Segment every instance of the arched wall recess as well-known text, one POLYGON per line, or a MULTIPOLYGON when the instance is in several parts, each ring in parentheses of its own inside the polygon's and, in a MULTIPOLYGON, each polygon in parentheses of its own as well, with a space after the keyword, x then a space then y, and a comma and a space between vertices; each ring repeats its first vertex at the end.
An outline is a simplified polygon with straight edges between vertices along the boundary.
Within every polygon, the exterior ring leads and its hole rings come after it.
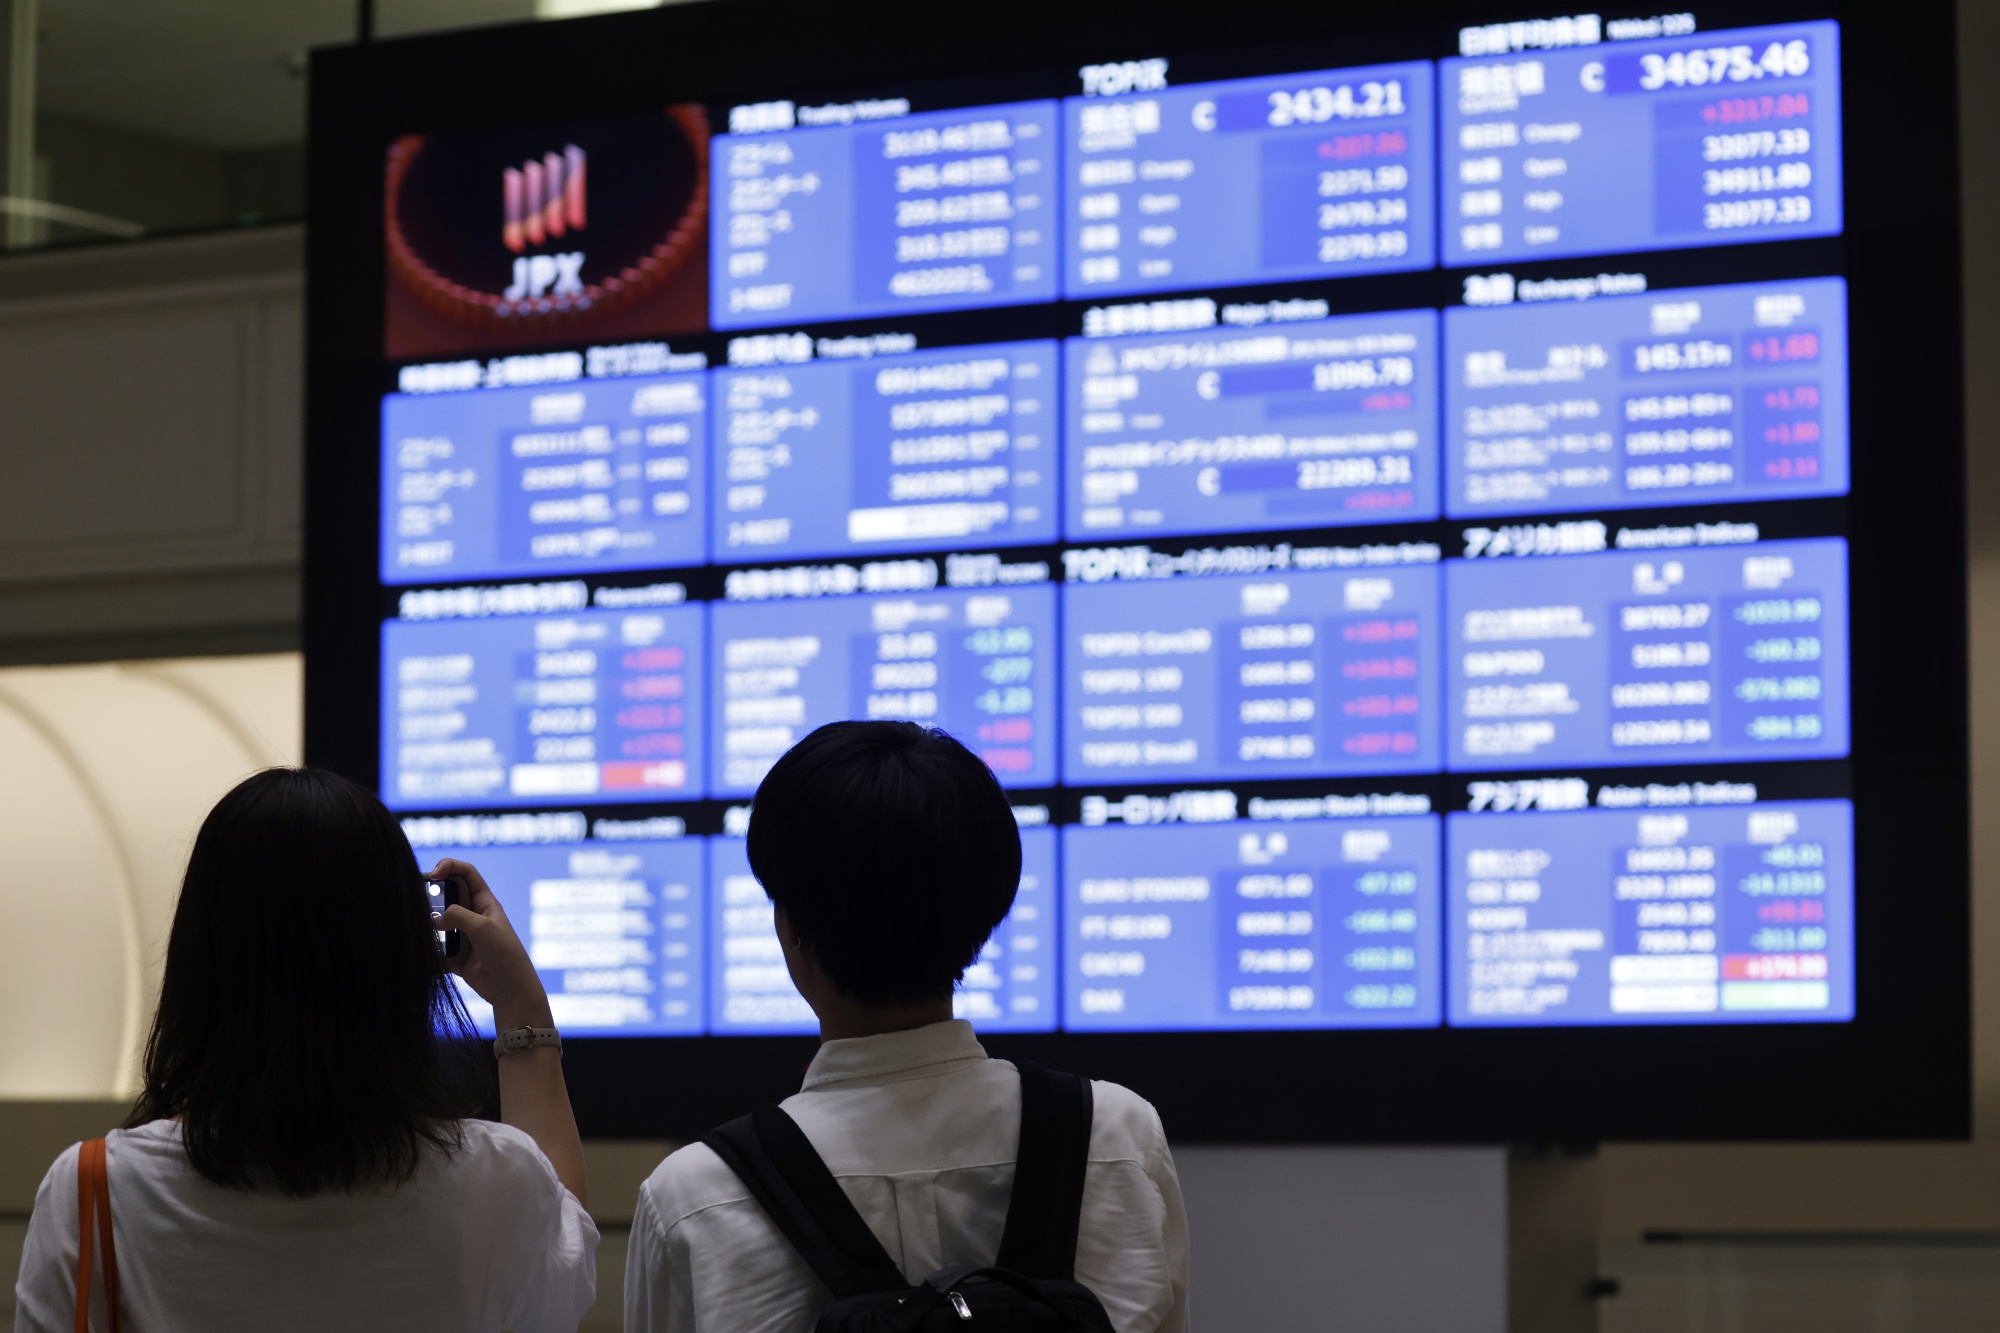
MULTIPOLYGON (((136 1090, 136 1059, 155 994, 176 892, 195 831, 214 801, 244 775, 273 763, 296 762, 300 671, 296 654, 230 659, 196 659, 82 667, 0 669, 0 706, 16 724, 0 736, 0 763, 13 785, 43 785, 73 797, 67 818, 24 819, 0 840, 0 923, 18 924, 3 949, 11 974, 33 995, 88 972, 97 988, 117 996, 115 1022, 97 1005, 86 1005, 89 1022, 62 1020, 79 1050, 109 1050, 109 1060, 54 1068, 0 1046, 0 1096, 125 1096, 136 1090), (86 941, 53 926, 48 913, 31 910, 31 904, 60 904, 62 911, 108 901, 116 915, 86 941), (118 962, 115 975, 100 974, 105 958, 118 962), (55 842, 70 848, 66 855, 47 855, 55 842)), ((29 1011, 47 1015, 49 1006, 38 1000, 29 1011)))
POLYGON ((302 660, 297 653, 217 658, 170 659, 120 664, 125 673, 158 681, 181 691, 208 711, 229 730, 256 766, 297 765, 302 758, 302 660))
POLYGON ((0 822, 0 1009, 29 1019, 0 1026, 0 1096, 19 1098, 103 1097, 127 1082, 134 979, 127 876, 116 831, 72 762, 37 721, 0 695, 0 800, 9 815, 0 822))

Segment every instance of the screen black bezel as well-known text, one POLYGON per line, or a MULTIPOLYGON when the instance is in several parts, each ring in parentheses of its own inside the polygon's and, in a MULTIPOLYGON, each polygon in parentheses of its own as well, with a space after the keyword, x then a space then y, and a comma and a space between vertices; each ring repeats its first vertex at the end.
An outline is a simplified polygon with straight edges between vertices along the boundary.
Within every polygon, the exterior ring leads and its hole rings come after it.
MULTIPOLYGON (((1947 0, 1809 5, 1716 3, 1696 11, 1701 30, 1832 16, 1843 23, 1846 179, 1846 231, 1838 246, 1850 286, 1852 639, 1858 1018, 1842 1024, 1010 1036, 988 1038, 989 1047, 1129 1084, 1154 1101, 1178 1141, 1445 1142, 1966 1137, 1970 1127, 1970 919, 1962 353, 1954 12, 1947 0), (1911 726, 1897 700, 1922 700, 1937 711, 1931 724, 1911 726), (1910 650, 1910 622, 1932 625, 1929 649, 1910 650)), ((947 10, 895 0, 859 11, 788 0, 752 5, 712 1, 597 19, 473 30, 315 52, 311 74, 306 411, 306 749, 309 760, 374 786, 377 760, 377 446, 382 388, 382 150, 395 134, 606 112, 669 101, 733 101, 985 72, 1051 70, 1170 52, 1277 45, 1303 52, 1323 37, 1360 60, 1455 55, 1458 26, 1537 15, 1455 0, 1408 0, 1388 22, 1331 19, 1324 8, 1279 0, 1242 0, 1220 26, 1213 12, 1118 0, 1082 7, 1023 0, 1006 31, 973 41, 947 10)), ((581 1124, 590 1136, 686 1138, 756 1102, 789 1094, 813 1048, 808 1038, 573 1039, 565 1057, 581 1124)), ((1645 17, 1654 10, 1609 9, 1604 18, 1645 17)))

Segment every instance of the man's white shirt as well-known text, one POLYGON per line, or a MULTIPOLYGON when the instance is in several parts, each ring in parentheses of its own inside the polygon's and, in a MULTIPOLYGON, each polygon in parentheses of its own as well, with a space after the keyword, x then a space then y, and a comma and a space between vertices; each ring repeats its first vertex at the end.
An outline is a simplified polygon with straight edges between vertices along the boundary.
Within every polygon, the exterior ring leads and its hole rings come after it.
MULTIPOLYGON (((801 1092, 783 1103, 907 1279, 914 1283, 945 1267, 992 1262, 998 1251, 1013 1180, 1021 1116, 1019 1077, 1012 1063, 988 1058, 966 1022, 952 1021, 899 1033, 826 1042, 810 1065, 801 1092)), ((625 1267, 625 1328, 632 1333, 807 1333, 831 1296, 729 1168, 706 1145, 693 1144, 671 1155, 641 1187, 625 1267)), ((1074 1276, 1102 1302, 1118 1333, 1184 1333, 1187 1326, 1188 1247, 1185 1216, 1175 1169, 1157 1114, 1149 1103, 1117 1084, 1093 1082, 1094 1112, 1074 1276)))

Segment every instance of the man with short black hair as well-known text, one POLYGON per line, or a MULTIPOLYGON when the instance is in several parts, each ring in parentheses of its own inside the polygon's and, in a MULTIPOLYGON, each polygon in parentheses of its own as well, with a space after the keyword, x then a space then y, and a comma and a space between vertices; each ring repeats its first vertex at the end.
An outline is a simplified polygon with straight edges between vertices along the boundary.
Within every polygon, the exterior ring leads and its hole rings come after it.
MULTIPOLYGON (((939 1269, 994 1262, 1005 1224, 1022 1121, 1022 1083, 1013 1065, 988 1058, 968 1023, 952 1019, 952 990, 1011 907, 1022 868, 1019 835, 1006 796, 986 766, 948 734, 909 723, 842 722, 817 729, 778 761, 756 793, 748 836, 750 866, 774 903, 777 934, 792 978, 820 1020, 822 1044, 799 1094, 782 1103, 904 1276, 914 1284, 939 1269)), ((643 1185, 627 1253, 625 1308, 628 1333, 805 1333, 828 1303, 830 1294, 728 1165, 704 1143, 669 1156, 643 1185)), ((1119 1085, 1095 1082, 1074 1277, 1097 1297, 1118 1333, 1183 1333, 1187 1325, 1187 1229, 1174 1165, 1154 1108, 1119 1085)))

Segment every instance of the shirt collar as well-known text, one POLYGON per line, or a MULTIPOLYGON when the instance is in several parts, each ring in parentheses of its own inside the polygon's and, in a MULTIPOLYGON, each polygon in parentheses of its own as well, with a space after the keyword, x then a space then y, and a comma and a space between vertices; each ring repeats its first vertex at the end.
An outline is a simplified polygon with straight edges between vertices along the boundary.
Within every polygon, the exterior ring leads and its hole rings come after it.
POLYGON ((824 1042, 807 1069, 802 1092, 832 1087, 889 1083, 942 1075, 989 1058, 966 1020, 950 1020, 904 1031, 824 1042))

